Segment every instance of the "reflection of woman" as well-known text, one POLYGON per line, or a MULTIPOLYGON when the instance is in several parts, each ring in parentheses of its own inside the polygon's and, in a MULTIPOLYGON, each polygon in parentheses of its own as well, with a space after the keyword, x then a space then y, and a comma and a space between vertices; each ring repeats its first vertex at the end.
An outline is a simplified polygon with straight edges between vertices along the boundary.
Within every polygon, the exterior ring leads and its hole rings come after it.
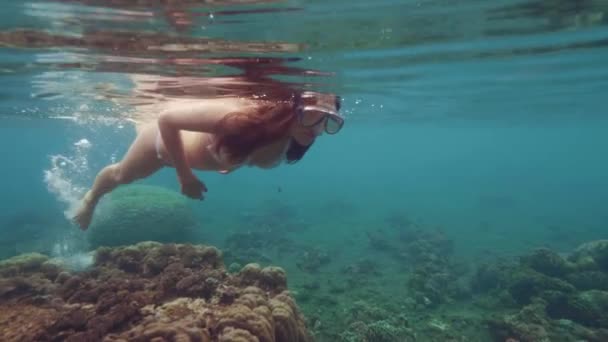
POLYGON ((341 100, 335 95, 312 92, 298 92, 287 99, 273 101, 248 98, 222 98, 191 101, 169 101, 160 114, 153 122, 138 124, 138 134, 122 161, 105 167, 99 172, 91 189, 86 194, 73 220, 84 230, 90 225, 95 207, 101 197, 121 184, 126 184, 151 175, 165 166, 175 167, 183 195, 200 200, 208 189, 194 174, 192 169, 211 170, 227 173, 244 165, 271 168, 283 161, 290 163, 300 160, 318 136, 323 133, 336 134, 342 127, 344 120, 338 113, 341 100))

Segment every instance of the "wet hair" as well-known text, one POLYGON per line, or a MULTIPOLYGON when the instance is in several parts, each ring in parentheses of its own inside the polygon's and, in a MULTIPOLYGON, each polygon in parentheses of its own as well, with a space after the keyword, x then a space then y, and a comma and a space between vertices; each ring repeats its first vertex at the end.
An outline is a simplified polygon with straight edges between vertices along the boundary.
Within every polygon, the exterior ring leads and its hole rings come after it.
POLYGON ((292 103, 279 102, 263 104, 251 111, 230 113, 220 120, 218 127, 219 132, 215 152, 225 154, 230 163, 239 164, 243 162, 255 150, 286 137, 290 127, 296 119, 293 109, 292 103))
MULTIPOLYGON (((257 149, 287 137, 289 129, 296 119, 296 108, 300 103, 301 92, 296 92, 287 99, 281 99, 265 102, 253 110, 246 112, 234 112, 227 115, 218 122, 219 133, 215 152, 226 155, 230 163, 239 164, 245 161, 247 157, 257 149)), ((302 159, 312 144, 303 145, 291 138, 288 143, 286 154, 286 160, 288 164, 293 164, 302 159)), ((336 107, 339 111, 341 99, 337 95, 336 100, 336 107)))

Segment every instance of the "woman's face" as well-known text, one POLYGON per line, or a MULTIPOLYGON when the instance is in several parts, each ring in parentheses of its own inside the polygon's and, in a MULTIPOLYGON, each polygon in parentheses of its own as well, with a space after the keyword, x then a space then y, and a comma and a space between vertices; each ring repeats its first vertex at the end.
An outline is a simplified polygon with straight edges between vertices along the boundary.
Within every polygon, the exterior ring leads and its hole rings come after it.
POLYGON ((332 95, 316 95, 312 96, 306 96, 302 97, 301 104, 299 110, 311 108, 315 110, 307 110, 295 114, 299 116, 292 126, 291 133, 292 138, 298 143, 305 146, 312 144, 316 138, 324 132, 327 120, 327 114, 330 112, 337 112, 339 108, 336 108, 336 96, 332 95))

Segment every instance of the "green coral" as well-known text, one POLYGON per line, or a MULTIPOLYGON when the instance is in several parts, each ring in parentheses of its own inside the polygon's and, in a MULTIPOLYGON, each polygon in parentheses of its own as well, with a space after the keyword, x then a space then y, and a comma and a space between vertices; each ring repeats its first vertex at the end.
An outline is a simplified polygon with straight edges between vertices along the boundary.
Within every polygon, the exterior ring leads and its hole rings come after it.
POLYGON ((592 241, 579 246, 569 258, 569 260, 575 263, 579 269, 586 270, 600 270, 604 272, 608 272, 608 240, 595 240, 597 241, 592 241))
POLYGON ((340 334, 340 341, 345 342, 395 342, 408 341, 412 334, 412 331, 406 327, 398 325, 388 320, 379 320, 367 324, 361 321, 357 321, 350 325, 350 329, 340 334))
POLYGON ((90 229, 88 240, 92 247, 129 245, 143 241, 174 242, 190 242, 196 240, 196 221, 195 216, 188 204, 188 200, 180 194, 160 187, 141 185, 132 185, 119 188, 110 195, 105 206, 100 208, 90 229))
POLYGON ((20 255, 1 261, 0 262, 0 275, 7 276, 12 276, 28 272, 34 271, 40 269, 43 264, 49 260, 48 256, 38 253, 28 253, 20 255))
POLYGON ((598 271, 585 271, 571 274, 565 279, 572 284, 579 290, 590 290, 594 289, 608 291, 608 274, 598 271))
POLYGON ((552 290, 567 293, 573 293, 576 289, 569 283, 560 279, 547 276, 532 270, 523 270, 514 274, 513 280, 508 289, 514 300, 520 304, 529 304, 533 298, 541 295, 544 291, 548 291, 552 290))
POLYGON ((401 329, 398 328, 392 325, 388 322, 383 320, 384 321, 377 321, 370 324, 368 326, 366 337, 368 341, 385 342, 393 342, 402 341, 401 337, 402 333, 401 329))
POLYGON ((521 258, 521 264, 529 267, 536 271, 548 276, 557 277, 562 277, 564 276, 573 269, 573 265, 568 262, 555 252, 546 248, 538 248, 530 254, 521 258))
POLYGON ((502 315, 502 317, 493 317, 488 320, 488 326, 491 334, 495 340, 505 340, 512 338, 524 342, 550 342, 549 334, 545 327, 548 326, 544 311, 544 302, 540 301, 536 301, 528 305, 524 306, 518 313, 509 315, 502 315))
POLYGON ((587 327, 596 328, 600 327, 604 328, 608 328, 608 315, 605 313, 608 312, 608 292, 593 290, 571 294, 567 294, 555 292, 545 298, 548 303, 546 307, 546 312, 549 317, 553 319, 564 319, 572 321, 587 327))

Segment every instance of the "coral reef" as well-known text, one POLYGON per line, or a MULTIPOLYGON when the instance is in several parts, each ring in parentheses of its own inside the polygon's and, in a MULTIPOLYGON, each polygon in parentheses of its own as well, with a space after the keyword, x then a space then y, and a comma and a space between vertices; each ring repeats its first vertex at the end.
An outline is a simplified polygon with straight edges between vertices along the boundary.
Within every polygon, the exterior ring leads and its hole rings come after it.
POLYGON ((240 213, 238 217, 244 226, 248 227, 253 230, 272 231, 276 233, 285 232, 295 232, 307 229, 309 225, 300 217, 299 210, 295 207, 290 205, 283 201, 275 200, 266 200, 258 204, 254 210, 240 213))
POLYGON ((355 301, 344 314, 347 318, 348 325, 334 340, 345 342, 391 342, 424 341, 487 341, 486 336, 480 337, 479 332, 484 330, 483 325, 472 319, 458 315, 446 315, 438 313, 419 311, 388 305, 384 305, 363 301, 355 301))
POLYGON ((225 241, 225 259, 229 262, 234 262, 244 264, 254 261, 258 262, 271 263, 272 261, 271 253, 275 254, 279 257, 293 253, 297 248, 294 242, 287 237, 279 230, 268 229, 266 230, 258 230, 232 233, 225 241))
POLYGON ((467 271, 465 265, 455 262, 453 255, 453 243, 441 230, 420 226, 406 217, 393 215, 388 218, 391 227, 394 231, 392 236, 381 230, 366 233, 371 248, 385 254, 399 263, 402 269, 409 271, 406 285, 409 295, 417 301, 420 307, 435 307, 443 303, 449 303, 468 296, 469 290, 465 283, 464 275, 467 271))
POLYGON ((401 232, 402 236, 406 236, 401 254, 407 267, 413 270, 408 279, 407 286, 412 295, 421 306, 436 306, 442 303, 448 303, 468 295, 468 290, 460 279, 466 271, 453 261, 453 243, 441 231, 416 229, 408 232, 401 232))
POLYGON ((144 241, 171 242, 188 242, 197 241, 197 222, 193 212, 190 207, 186 198, 175 192, 157 186, 141 185, 130 185, 116 189, 97 211, 88 233, 88 240, 93 248, 104 246, 112 247, 132 244, 144 241))
POLYGON ((299 261, 296 262, 296 266, 301 270, 306 272, 313 273, 317 272, 321 267, 330 263, 331 261, 331 257, 329 253, 317 247, 312 248, 306 248, 299 256, 299 261))
POLYGON ((608 255, 608 240, 601 240, 587 243, 579 247, 569 256, 565 258, 550 250, 541 248, 519 258, 519 262, 503 262, 493 266, 485 265, 479 267, 473 279, 472 289, 496 300, 487 306, 496 312, 503 311, 488 320, 490 331, 496 341, 503 341, 509 338, 520 341, 571 341, 575 340, 598 341, 608 341, 608 276, 604 263, 608 255))
POLYGON ((556 277, 562 277, 573 269, 573 265, 567 261, 555 252, 546 248, 540 248, 533 251, 530 255, 524 256, 520 259, 522 264, 536 271, 549 276, 556 277))
POLYGON ((287 290, 286 272, 276 266, 263 268, 255 264, 249 264, 233 275, 225 271, 220 250, 213 247, 146 242, 131 246, 116 248, 98 248, 94 265, 88 270, 78 273, 69 273, 43 255, 26 255, 0 263, 0 341, 180 341, 307 342, 313 339, 297 306, 287 290))
POLYGON ((389 321, 384 320, 381 320, 369 323, 365 323, 361 321, 357 321, 352 323, 347 330, 340 335, 340 340, 344 342, 391 342, 414 341, 414 336, 410 328, 400 327, 389 321))
POLYGON ((582 269, 596 271, 608 272, 608 240, 596 240, 581 245, 568 257, 569 261, 574 263, 578 269, 582 269))
MULTIPOLYGON (((479 265, 470 277, 467 265, 462 265, 455 260, 451 243, 441 232, 419 226, 403 217, 391 217, 388 233, 380 229, 366 232, 371 250, 398 263, 408 276, 401 300, 394 298, 398 308, 382 301, 383 293, 370 294, 367 301, 383 308, 385 314, 369 316, 353 315, 342 320, 340 324, 344 329, 336 339, 346 341, 394 340, 404 341, 422 339, 434 340, 509 341, 608 341, 608 239, 584 243, 567 256, 546 248, 536 249, 520 257, 498 260, 487 260, 479 265)), ((357 287, 376 284, 359 281, 357 287)), ((360 305, 356 312, 371 312, 360 305)), ((345 296, 356 290, 355 286, 344 292, 345 296)), ((383 277, 381 272, 373 277, 383 277)))
POLYGON ((355 301, 347 313, 350 323, 345 331, 339 334, 339 340, 345 342, 370 342, 374 341, 383 342, 392 342, 412 340, 414 334, 412 329, 408 326, 409 322, 405 316, 397 316, 393 315, 381 307, 375 306, 363 301, 355 301))
POLYGON ((282 260, 291 255, 297 254, 302 247, 297 244, 289 237, 289 233, 299 232, 309 227, 298 215, 298 211, 293 207, 283 202, 275 201, 265 201, 258 205, 256 209, 249 212, 242 212, 237 217, 242 227, 246 227, 245 231, 241 229, 232 233, 225 239, 223 248, 226 262, 244 264, 251 262, 257 262, 269 264, 278 259, 282 260))

